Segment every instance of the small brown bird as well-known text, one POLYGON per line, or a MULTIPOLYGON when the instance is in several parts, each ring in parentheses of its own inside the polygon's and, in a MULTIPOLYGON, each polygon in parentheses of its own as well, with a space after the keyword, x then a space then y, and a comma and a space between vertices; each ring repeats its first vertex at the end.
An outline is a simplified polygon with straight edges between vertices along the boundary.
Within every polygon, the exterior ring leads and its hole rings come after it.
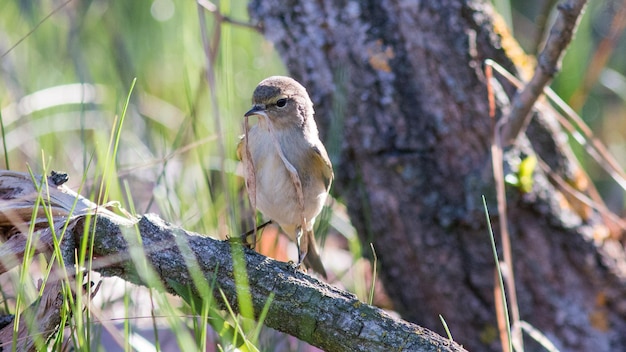
POLYGON ((320 213, 325 202, 334 176, 330 160, 324 147, 319 138, 317 127, 313 117, 314 113, 313 105, 305 88, 292 78, 280 76, 272 76, 259 83, 253 94, 253 106, 244 116, 258 116, 258 123, 249 130, 247 142, 248 155, 246 151, 246 139, 242 137, 237 149, 238 158, 246 163, 247 154, 250 158, 255 171, 245 170, 247 180, 254 174, 256 205, 257 209, 268 218, 278 223, 283 230, 298 247, 298 266, 303 263, 326 278, 326 272, 320 259, 313 232, 314 220, 320 213), (298 199, 298 189, 294 180, 294 174, 299 177, 303 199, 303 208, 298 199), (307 228, 302 229, 303 217, 307 228))

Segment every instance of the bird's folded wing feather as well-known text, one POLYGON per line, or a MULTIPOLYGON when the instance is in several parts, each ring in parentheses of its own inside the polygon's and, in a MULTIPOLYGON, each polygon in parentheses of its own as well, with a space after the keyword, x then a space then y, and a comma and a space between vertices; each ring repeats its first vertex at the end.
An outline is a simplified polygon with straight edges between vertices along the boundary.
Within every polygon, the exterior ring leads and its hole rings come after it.
POLYGON ((322 176, 324 179, 324 183, 327 190, 329 189, 334 177, 334 175, 331 163, 327 153, 324 147, 320 143, 320 146, 315 145, 311 148, 314 152, 314 159, 317 162, 322 164, 320 168, 322 171, 322 176))

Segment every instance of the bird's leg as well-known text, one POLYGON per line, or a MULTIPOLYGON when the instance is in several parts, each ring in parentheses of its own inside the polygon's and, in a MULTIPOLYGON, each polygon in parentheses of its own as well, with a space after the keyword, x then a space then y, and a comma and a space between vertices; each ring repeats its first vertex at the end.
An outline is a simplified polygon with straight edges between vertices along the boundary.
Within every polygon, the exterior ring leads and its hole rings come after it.
MULTIPOLYGON (((257 240, 257 231, 261 230, 272 222, 272 220, 271 220, 266 221, 266 222, 254 227, 254 228, 240 235, 238 239, 241 243, 249 248, 253 249, 255 247, 257 240), (252 241, 247 240, 251 237, 252 237, 252 241)), ((231 241, 234 239, 232 238, 227 238, 227 240, 231 241)))
POLYGON ((306 235, 306 233, 301 226, 297 226, 296 241, 298 252, 298 261, 297 266, 303 268, 304 268, 303 261, 307 255, 308 249, 308 238, 306 235))
POLYGON ((303 232, 301 227, 299 225, 296 230, 296 241, 298 256, 298 261, 296 266, 298 267, 301 265, 304 258, 303 258, 301 250, 301 241, 303 232))

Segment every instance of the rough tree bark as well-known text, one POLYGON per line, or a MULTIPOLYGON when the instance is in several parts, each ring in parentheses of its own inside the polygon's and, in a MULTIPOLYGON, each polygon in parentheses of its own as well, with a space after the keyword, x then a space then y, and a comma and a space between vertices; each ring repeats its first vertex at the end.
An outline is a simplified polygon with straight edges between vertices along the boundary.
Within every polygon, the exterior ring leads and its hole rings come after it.
MULTIPOLYGON (((347 200, 350 215, 364 246, 373 242, 379 259, 381 276, 397 310, 406 318, 443 334, 439 314, 443 315, 455 339, 472 351, 499 350, 493 293, 494 267, 481 200, 483 194, 487 195, 495 230, 498 226, 490 154, 493 124, 489 116, 484 60, 491 57, 512 72, 517 71, 502 47, 501 38, 495 33, 490 5, 485 1, 406 1, 376 0, 362 1, 252 0, 249 6, 250 16, 279 51, 291 75, 306 86, 316 105, 316 118, 336 168, 335 193, 347 200)), ((514 169, 524 155, 537 153, 551 169, 535 171, 533 189, 528 195, 508 188, 509 221, 521 318, 545 333, 557 347, 570 351, 626 351, 626 256, 617 236, 596 236, 607 229, 600 214, 588 208, 578 212, 573 201, 555 185, 554 179, 559 177, 583 190, 585 186, 575 181, 584 178, 564 141, 564 135, 548 112, 536 113, 524 139, 505 153, 505 171, 514 169)), ((505 91, 512 97, 513 86, 503 83, 505 91)), ((527 351, 536 347, 526 339, 527 351)))

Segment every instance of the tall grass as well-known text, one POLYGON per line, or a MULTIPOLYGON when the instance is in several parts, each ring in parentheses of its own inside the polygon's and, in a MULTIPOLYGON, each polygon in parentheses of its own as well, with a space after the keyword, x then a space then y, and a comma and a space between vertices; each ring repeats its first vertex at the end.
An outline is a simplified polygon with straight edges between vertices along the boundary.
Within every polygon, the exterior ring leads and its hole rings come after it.
MULTIPOLYGON (((252 29, 223 24, 214 62, 207 68, 201 38, 202 30, 211 38, 216 30, 213 14, 206 14, 206 27, 201 29, 198 20, 198 8, 194 2, 151 1, 113 2, 71 0, 62 3, 44 1, 37 7, 20 2, 6 2, 0 15, 0 52, 4 53, 0 89, 0 114, 5 165, 16 170, 26 170, 30 164, 35 175, 61 169, 71 176, 69 185, 103 204, 111 200, 120 201, 125 209, 157 212, 170 221, 194 231, 220 237, 239 232, 238 191, 241 185, 235 169, 234 150, 241 127, 242 115, 249 107, 251 92, 256 84, 268 75, 285 73, 271 45, 252 29), (213 87, 207 84, 205 73, 208 69, 216 73, 213 87), (49 160, 45 165, 39 160, 42 149, 49 160)), ((142 329, 137 311, 149 311, 153 348, 158 351, 172 344, 161 333, 173 338, 179 350, 227 349, 236 345, 241 350, 257 350, 251 339, 258 343, 260 326, 231 313, 217 312, 212 301, 213 283, 206 282, 194 263, 188 263, 196 285, 204 293, 200 301, 174 299, 157 288, 162 285, 146 263, 138 233, 131 231, 124 236, 133 246, 132 259, 143 275, 142 280, 157 289, 148 291, 150 299, 146 302, 136 299, 142 289, 125 285, 117 292, 100 293, 92 297, 89 289, 71 291, 68 287, 88 287, 99 278, 90 271, 89 236, 79 246, 76 268, 81 268, 73 283, 67 282, 66 303, 62 315, 69 328, 56 336, 50 347, 60 350, 68 343, 78 350, 94 350, 111 341, 126 350, 137 348, 135 335, 142 329)), ((2 286, 20 288, 17 293, 6 293, 5 310, 18 316, 38 295, 31 282, 36 272, 43 272, 44 285, 49 278, 52 261, 61 259, 57 242, 52 260, 48 262, 28 251, 18 275, 8 276, 2 286)), ((246 21, 245 3, 237 2, 222 10, 223 14, 246 21)), ((28 232, 30 248, 38 235, 34 228, 28 232)), ((108 291, 113 279, 108 279, 102 290, 108 291)), ((41 198, 45 199, 45 189, 41 189, 41 198)))

